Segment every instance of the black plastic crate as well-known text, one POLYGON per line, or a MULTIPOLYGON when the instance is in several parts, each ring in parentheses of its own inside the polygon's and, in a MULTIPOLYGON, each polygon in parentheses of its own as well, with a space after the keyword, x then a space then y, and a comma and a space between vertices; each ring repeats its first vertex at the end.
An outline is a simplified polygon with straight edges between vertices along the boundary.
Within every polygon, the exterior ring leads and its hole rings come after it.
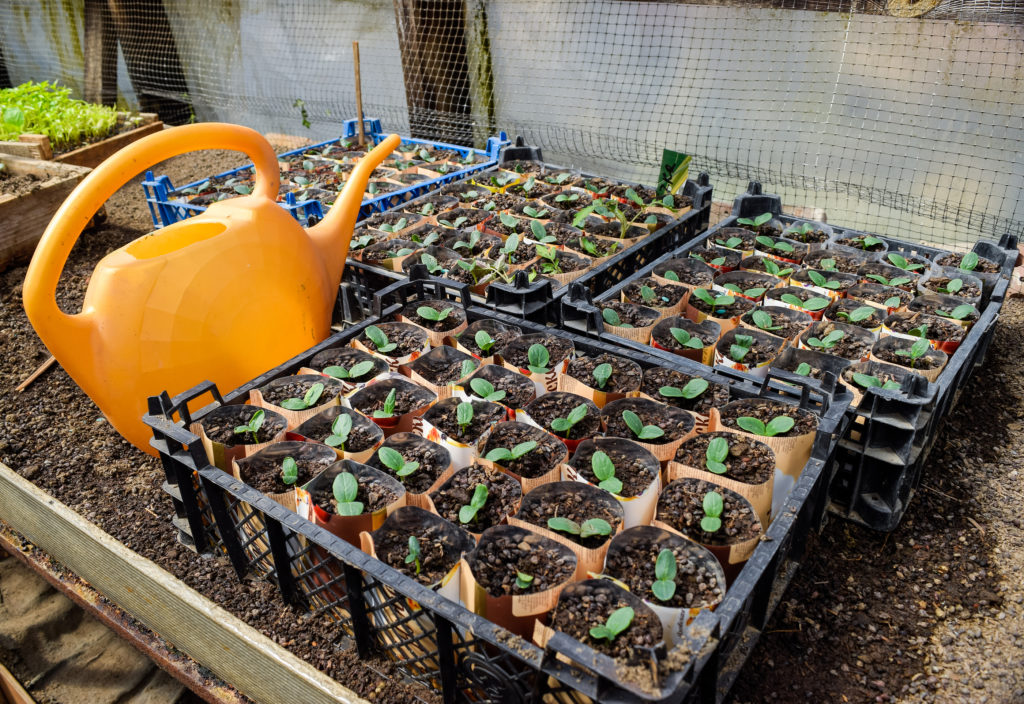
MULTIPOLYGON (((203 384, 171 400, 166 394, 152 398, 145 422, 154 429, 153 446, 159 451, 179 516, 176 523, 200 552, 211 551, 228 555, 240 579, 254 573, 272 579, 288 602, 307 607, 317 615, 335 620, 344 632, 352 636, 361 658, 383 650, 408 677, 440 691, 446 701, 647 701, 618 685, 612 662, 565 635, 557 633, 545 649, 514 638, 490 622, 445 599, 293 513, 219 469, 209 466, 199 439, 187 430, 188 424, 221 403, 244 402, 250 389, 294 372, 319 351, 347 342, 372 323, 392 315, 404 301, 444 297, 468 303, 467 288, 439 279, 406 281, 382 291, 376 305, 381 313, 325 341, 223 397, 211 383, 203 384), (209 394, 214 403, 190 414, 189 404, 209 394), (405 599, 418 601, 423 610, 408 611, 405 599), (240 526, 248 526, 249 539, 239 540, 240 526)), ((830 462, 847 420, 842 408, 826 395, 769 380, 759 386, 718 376, 706 368, 702 375, 729 385, 734 397, 764 396, 802 405, 820 415, 819 431, 811 457, 778 515, 716 610, 702 613, 691 626, 688 645, 695 654, 685 670, 675 675, 667 701, 717 702, 723 700, 802 560, 808 534, 820 525, 827 502, 826 463, 830 462)), ((484 317, 568 337, 578 349, 593 355, 608 351, 608 347, 559 330, 537 327, 525 321, 471 306, 466 309, 470 321, 484 317)), ((643 366, 672 366, 661 358, 613 349, 634 359, 643 366)))

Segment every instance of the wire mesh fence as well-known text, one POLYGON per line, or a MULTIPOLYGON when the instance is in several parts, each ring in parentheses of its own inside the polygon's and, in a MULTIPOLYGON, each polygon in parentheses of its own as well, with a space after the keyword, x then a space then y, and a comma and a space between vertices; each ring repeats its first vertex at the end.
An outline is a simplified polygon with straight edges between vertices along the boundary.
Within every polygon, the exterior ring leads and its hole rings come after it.
POLYGON ((105 8, 120 45, 118 87, 123 100, 177 105, 179 118, 241 122, 262 130, 328 139, 355 110, 351 41, 359 40, 365 114, 382 119, 387 130, 469 145, 503 129, 543 148, 545 160, 629 180, 653 181, 664 147, 693 154, 692 169, 710 172, 720 198, 729 199, 756 178, 788 204, 823 207, 832 223, 955 248, 1024 228, 1024 0, 772 0, 690 3, 625 0, 361 0, 199 2, 195 0, 121 0, 69 3, 6 0, 0 4, 0 41, 9 81, 57 79, 78 89, 84 73, 85 13, 105 8))

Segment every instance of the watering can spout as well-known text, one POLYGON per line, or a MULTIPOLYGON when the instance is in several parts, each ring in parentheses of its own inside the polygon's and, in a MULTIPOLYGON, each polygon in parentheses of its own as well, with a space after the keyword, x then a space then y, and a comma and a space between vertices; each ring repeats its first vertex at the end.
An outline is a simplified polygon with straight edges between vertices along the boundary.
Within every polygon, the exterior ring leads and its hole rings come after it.
POLYGON ((366 189, 373 170, 399 146, 401 140, 397 134, 391 134, 357 163, 341 195, 321 222, 306 230, 320 254, 329 279, 336 286, 340 283, 355 223, 358 217, 363 195, 366 189))

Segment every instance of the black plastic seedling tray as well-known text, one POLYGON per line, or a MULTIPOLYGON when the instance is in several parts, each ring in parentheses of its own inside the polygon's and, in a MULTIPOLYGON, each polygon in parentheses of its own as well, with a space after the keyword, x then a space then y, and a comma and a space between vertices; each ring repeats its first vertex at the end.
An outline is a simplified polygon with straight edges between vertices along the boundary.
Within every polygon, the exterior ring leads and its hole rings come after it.
MULTIPOLYGON (((166 393, 150 399, 150 413, 143 419, 154 430, 153 446, 159 451, 166 474, 165 488, 174 500, 182 541, 201 551, 228 555, 240 579, 256 573, 274 580, 285 601, 310 608, 319 617, 333 619, 354 641, 361 658, 383 650, 408 677, 440 692, 445 702, 496 701, 633 702, 650 701, 621 686, 611 661, 563 634, 557 633, 544 649, 515 637, 303 519, 225 472, 209 465, 199 439, 185 428, 221 403, 245 403, 250 390, 299 369, 321 350, 347 343, 368 325, 391 317, 405 301, 447 297, 466 306, 469 321, 487 317, 520 326, 526 332, 543 331, 570 338, 578 350, 594 355, 609 351, 629 356, 643 366, 672 366, 671 361, 601 344, 558 329, 537 327, 528 322, 469 305, 467 288, 439 279, 401 282, 380 292, 376 302, 377 315, 334 336, 223 397, 211 383, 202 384, 172 399, 166 393), (208 396, 213 403, 190 414, 189 405, 208 396), (244 523, 252 537, 243 545, 238 537, 244 523), (422 608, 411 613, 403 608, 410 598, 422 608), (406 616, 395 621, 396 609, 406 616)), ((798 388, 769 379, 759 386, 704 369, 702 376, 730 386, 733 398, 764 396, 803 406, 819 415, 819 429, 812 455, 780 512, 714 613, 703 611, 691 625, 686 645, 694 652, 690 663, 671 680, 671 693, 660 701, 717 703, 723 700, 801 562, 808 534, 819 526, 827 503, 827 476, 825 472, 848 420, 840 403, 807 387, 798 388)))

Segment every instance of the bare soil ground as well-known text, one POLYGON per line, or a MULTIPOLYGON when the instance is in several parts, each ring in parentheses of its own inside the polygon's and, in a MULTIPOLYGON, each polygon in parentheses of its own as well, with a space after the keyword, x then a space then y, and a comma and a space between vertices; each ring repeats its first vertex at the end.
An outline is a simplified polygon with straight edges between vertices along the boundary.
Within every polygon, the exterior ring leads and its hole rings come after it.
MULTIPOLYGON (((734 701, 1024 702, 1024 525, 1021 521, 1024 396, 1024 303, 1015 298, 1007 303, 989 355, 989 368, 972 381, 946 425, 925 471, 921 489, 901 526, 892 535, 879 535, 834 518, 811 544, 813 554, 798 574, 733 692, 734 701)), ((406 702, 427 692, 401 684, 383 659, 369 663, 385 677, 357 662, 353 652, 341 648, 337 632, 282 604, 271 585, 255 580, 240 585, 225 562, 197 557, 175 543, 170 500, 160 491, 160 464, 129 446, 107 424, 90 400, 56 367, 20 395, 13 390, 48 354, 26 321, 20 297, 24 266, 0 273, 0 341, 5 353, 0 361, 0 459, 146 557, 154 561, 358 693, 375 701, 406 702)), ((152 228, 137 178, 109 201, 107 224, 79 241, 65 271, 58 297, 64 310, 78 310, 91 269, 104 254, 152 228)), ((154 169, 181 183, 240 164, 243 157, 230 153, 207 152, 174 159, 154 169)))

